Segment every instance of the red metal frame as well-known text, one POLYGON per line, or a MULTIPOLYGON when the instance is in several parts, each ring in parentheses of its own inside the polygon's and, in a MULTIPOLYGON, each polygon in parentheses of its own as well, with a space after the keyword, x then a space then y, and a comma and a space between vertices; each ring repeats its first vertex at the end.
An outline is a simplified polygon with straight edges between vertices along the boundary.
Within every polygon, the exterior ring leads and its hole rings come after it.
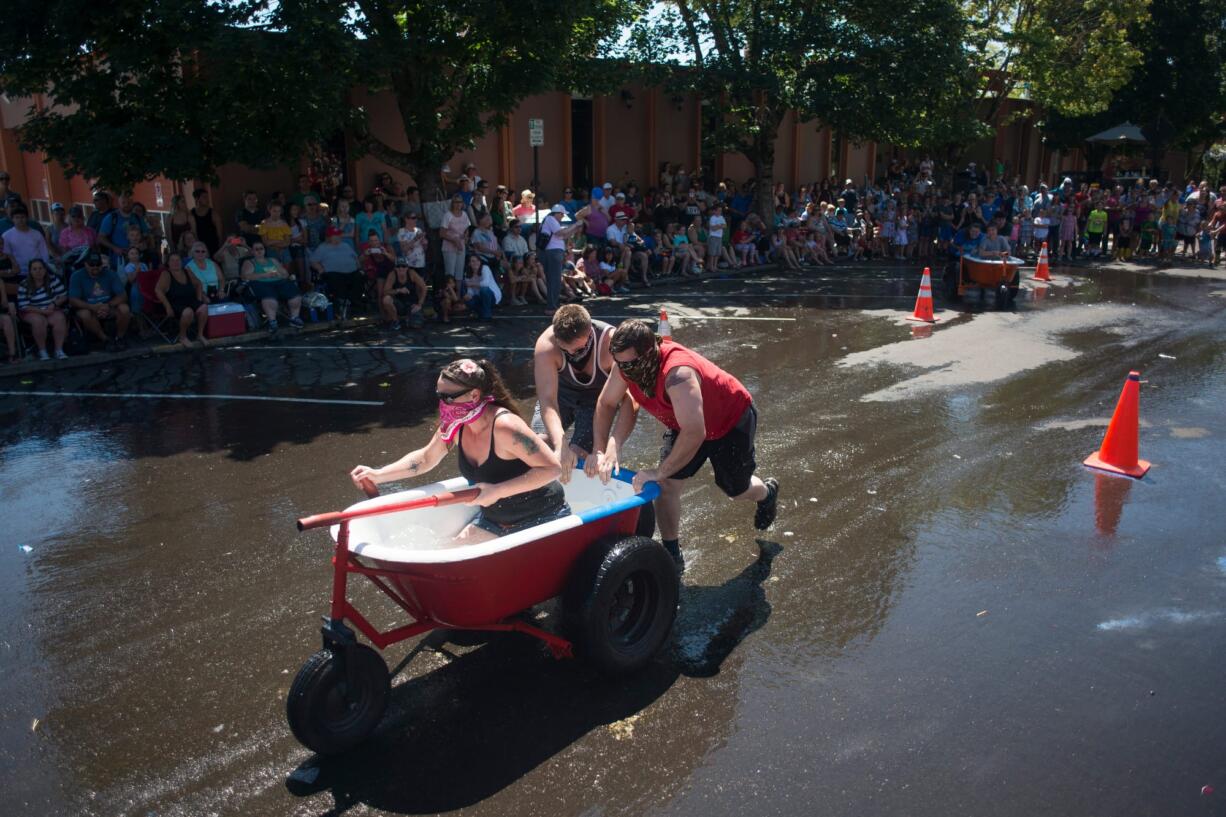
POLYGON ((426 615, 416 603, 386 581, 384 577, 409 574, 409 571, 388 567, 373 567, 363 564, 356 555, 349 552, 349 522, 353 519, 426 507, 433 507, 467 501, 478 493, 477 488, 454 492, 446 492, 414 500, 370 508, 311 516, 298 521, 298 528, 302 531, 339 524, 332 564, 334 568, 330 612, 332 622, 348 621, 381 650, 400 642, 440 627, 486 631, 516 631, 535 637, 546 644, 555 658, 573 657, 572 642, 515 618, 470 627, 439 623, 426 615), (377 630, 347 599, 348 578, 350 573, 365 576, 413 619, 412 623, 384 631, 377 630))

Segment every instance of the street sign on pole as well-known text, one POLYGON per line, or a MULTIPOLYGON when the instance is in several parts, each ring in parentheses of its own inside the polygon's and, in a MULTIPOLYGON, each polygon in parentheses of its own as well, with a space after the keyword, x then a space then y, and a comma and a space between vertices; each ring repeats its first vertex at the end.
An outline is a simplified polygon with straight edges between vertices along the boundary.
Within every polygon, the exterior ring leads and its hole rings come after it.
POLYGON ((529 141, 530 145, 533 149, 533 170, 532 189, 535 190, 539 184, 539 149, 544 143, 544 123, 543 119, 536 118, 528 119, 529 127, 529 141))

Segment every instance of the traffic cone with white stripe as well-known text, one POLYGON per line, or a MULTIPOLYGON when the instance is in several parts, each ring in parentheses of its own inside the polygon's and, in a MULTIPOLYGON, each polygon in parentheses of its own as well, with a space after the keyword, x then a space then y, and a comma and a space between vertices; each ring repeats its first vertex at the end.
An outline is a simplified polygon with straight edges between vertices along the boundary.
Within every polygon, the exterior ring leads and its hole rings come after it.
POLYGON ((914 312, 908 319, 909 320, 933 323, 939 319, 934 316, 934 310, 930 268, 925 267, 923 273, 914 312))
POLYGON ((1034 275, 1034 280, 1051 281, 1049 269, 1048 251, 1047 242, 1042 242, 1041 249, 1034 275))
POLYGON ((666 311, 662 309, 660 309, 657 333, 661 338, 671 338, 671 328, 666 311))

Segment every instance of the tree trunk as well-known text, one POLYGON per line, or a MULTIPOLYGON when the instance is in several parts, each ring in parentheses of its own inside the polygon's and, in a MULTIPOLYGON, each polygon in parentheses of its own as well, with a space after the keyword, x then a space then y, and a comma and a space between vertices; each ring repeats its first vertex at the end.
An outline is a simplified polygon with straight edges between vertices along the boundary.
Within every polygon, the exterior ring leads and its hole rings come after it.
POLYGON ((447 193, 442 184, 442 163, 420 161, 422 162, 413 162, 409 167, 401 168, 411 175, 418 188, 423 206, 428 202, 433 202, 447 199, 447 193))
POLYGON ((755 195, 754 211, 759 214, 768 230, 773 228, 774 223, 775 201, 773 191, 774 184, 773 171, 773 150, 771 155, 765 159, 747 156, 753 164, 755 177, 757 184, 755 195))

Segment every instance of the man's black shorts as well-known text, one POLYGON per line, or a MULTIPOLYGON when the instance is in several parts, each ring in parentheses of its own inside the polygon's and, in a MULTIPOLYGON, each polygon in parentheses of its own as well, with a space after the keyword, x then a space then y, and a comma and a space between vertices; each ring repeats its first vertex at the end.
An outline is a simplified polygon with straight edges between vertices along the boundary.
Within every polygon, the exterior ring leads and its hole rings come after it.
MULTIPOLYGON (((557 395, 559 417, 564 431, 573 427, 570 443, 588 452, 593 450, 594 437, 593 422, 598 392, 581 392, 559 387, 557 395)), ((546 430, 540 416, 540 407, 538 403, 535 409, 532 424, 533 430, 541 434, 546 430)))
MULTIPOLYGON (((757 413, 754 404, 749 405, 734 428, 726 435, 718 439, 705 441, 690 462, 671 475, 671 479, 687 479, 696 473, 709 458, 713 469, 717 486, 729 497, 735 497, 749 489, 756 466, 754 441, 756 432, 757 413)), ((667 457, 672 449, 679 432, 667 429, 663 436, 663 444, 661 448, 661 462, 667 457)))

